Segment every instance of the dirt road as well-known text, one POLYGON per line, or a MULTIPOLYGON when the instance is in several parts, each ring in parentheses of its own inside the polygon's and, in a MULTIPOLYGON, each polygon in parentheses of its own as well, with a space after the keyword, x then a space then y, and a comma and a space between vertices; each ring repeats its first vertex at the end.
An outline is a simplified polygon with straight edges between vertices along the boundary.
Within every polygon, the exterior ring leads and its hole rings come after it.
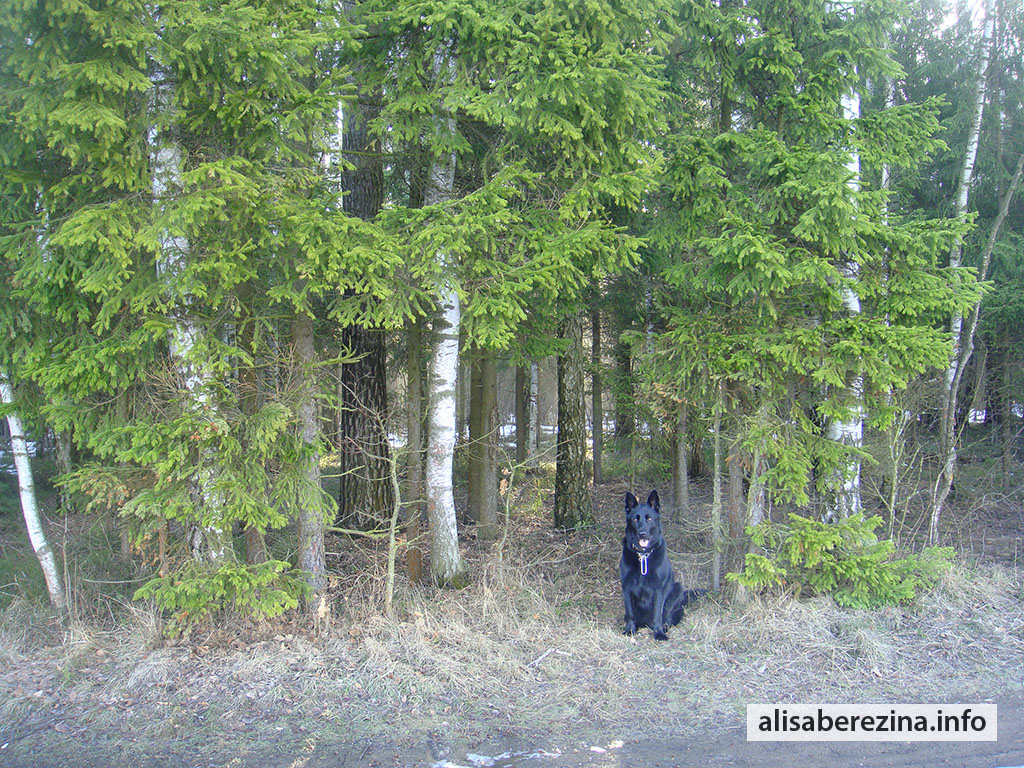
POLYGON ((661 739, 631 740, 619 733, 605 744, 560 746, 556 744, 533 750, 475 750, 464 755, 454 755, 438 760, 429 755, 404 763, 407 768, 434 766, 438 768, 680 768, 724 767, 743 768, 928 768, 935 766, 955 766, 959 768, 1024 768, 1024 701, 1000 700, 998 704, 998 741, 969 743, 907 742, 794 743, 746 741, 745 724, 738 719, 734 725, 716 734, 684 739, 669 735, 661 739))

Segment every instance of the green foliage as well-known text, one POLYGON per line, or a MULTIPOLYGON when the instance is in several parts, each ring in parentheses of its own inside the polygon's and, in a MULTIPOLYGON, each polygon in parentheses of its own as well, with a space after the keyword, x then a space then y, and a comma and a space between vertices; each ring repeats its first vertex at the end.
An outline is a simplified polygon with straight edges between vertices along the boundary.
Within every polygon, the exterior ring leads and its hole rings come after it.
POLYGON ((166 630, 168 634, 176 634, 206 620, 214 613, 232 609, 247 615, 270 618, 297 607, 299 600, 308 588, 300 573, 292 569, 287 562, 270 560, 257 565, 247 565, 229 562, 212 569, 199 563, 190 562, 178 573, 152 580, 136 591, 134 599, 153 599, 159 608, 170 613, 166 630))
POLYGON ((849 11, 824 2, 755 3, 687 8, 696 23, 683 43, 698 67, 670 66, 678 113, 669 119, 674 131, 664 137, 665 172, 654 194, 654 213, 639 222, 650 248, 644 255, 653 275, 655 312, 664 319, 653 342, 643 341, 644 374, 674 402, 696 402, 704 412, 720 385, 727 394, 729 438, 749 457, 761 457, 767 491, 780 500, 806 504, 812 477, 825 484, 858 455, 854 448, 825 438, 825 425, 862 410, 876 423, 885 422, 888 394, 947 362, 951 346, 942 325, 954 308, 970 306, 980 294, 971 271, 941 266, 952 244, 965 234, 969 222, 909 213, 892 192, 875 187, 882 163, 893 173, 914 173, 946 146, 938 139, 941 98, 869 108, 855 121, 844 117, 839 104, 850 91, 869 92, 860 77, 885 79, 900 69, 884 50, 893 8, 849 11), (852 179, 852 157, 857 158, 860 178, 852 179), (856 296, 860 310, 850 311, 848 297, 856 296))
MULTIPOLYGON (((845 465, 851 450, 823 438, 822 424, 864 406, 869 426, 883 426, 893 413, 888 396, 947 360, 946 318, 979 298, 973 272, 943 268, 945 255, 972 225, 945 217, 969 106, 963 97, 970 36, 928 2, 842 6, 817 0, 739 3, 587 0, 377 0, 329 5, 309 0, 169 0, 154 7, 136 0, 12 0, 0 12, 0 287, 0 360, 19 385, 18 406, 35 429, 44 425, 73 435, 81 464, 61 482, 90 500, 87 510, 114 510, 140 540, 171 521, 174 531, 282 528, 296 507, 332 515, 333 503, 302 471, 314 451, 300 435, 301 377, 330 408, 335 387, 326 364, 297 372, 286 343, 295 314, 314 318, 320 360, 344 357, 339 341, 352 324, 393 331, 432 314, 439 283, 458 286, 466 341, 524 360, 560 350, 554 331, 559 319, 592 299, 603 301, 621 375, 607 378, 624 432, 640 417, 652 435, 628 437, 645 471, 662 476, 669 453, 656 426, 686 402, 698 431, 723 391, 727 440, 758 467, 758 481, 777 499, 804 505, 812 482, 845 465), (366 222, 347 215, 353 154, 338 136, 338 108, 366 117, 366 161, 380 164, 382 211, 366 222), (457 154, 453 199, 424 207, 424 180, 434 158, 457 154), (860 120, 842 117, 841 98, 856 87, 866 108, 860 120), (901 82, 897 103, 888 106, 880 83, 901 82), (851 290, 862 303, 856 314, 843 307, 851 290), (860 183, 850 184, 853 154, 860 162, 860 183)), ((992 70, 1001 109, 989 109, 978 167, 978 222, 988 221, 1016 139, 1000 134, 1020 126, 1021 13, 1006 11, 992 70)), ((1006 392, 1021 387, 1012 365, 1021 348, 1020 206, 1012 210, 998 245, 983 329, 987 343, 1001 354, 1006 392)), ((270 588, 254 576, 186 571, 167 609, 194 616, 203 578, 217 587, 216 605, 248 606, 240 591, 270 588)), ((885 546, 863 543, 858 568, 884 570, 885 546)), ((782 577, 783 563, 753 560, 765 584, 782 577)), ((968 265, 979 238, 966 239, 968 265)))
POLYGON ((857 608, 868 608, 911 601, 923 590, 930 589, 950 564, 954 551, 947 547, 928 547, 922 553, 894 558, 895 546, 890 540, 879 540, 875 532, 882 523, 881 517, 864 518, 859 513, 834 524, 827 524, 790 513, 788 525, 774 525, 768 522, 746 529, 752 541, 767 554, 747 553, 743 572, 727 574, 727 579, 750 589, 761 590, 784 586, 817 595, 830 594, 840 605, 857 608))

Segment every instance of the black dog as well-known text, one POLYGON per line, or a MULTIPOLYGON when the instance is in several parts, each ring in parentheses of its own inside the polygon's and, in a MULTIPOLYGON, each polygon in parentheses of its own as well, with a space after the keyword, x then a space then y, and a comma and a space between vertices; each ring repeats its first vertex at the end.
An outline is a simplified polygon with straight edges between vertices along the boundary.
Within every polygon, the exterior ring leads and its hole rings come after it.
POLYGON ((658 491, 652 491, 645 504, 640 504, 633 493, 627 492, 625 499, 626 527, 619 570, 625 610, 625 634, 633 635, 640 628, 647 626, 653 630, 655 639, 667 640, 666 630, 680 621, 684 613, 684 606, 701 593, 697 590, 684 590, 674 577, 673 570, 666 554, 666 545, 661 529, 658 491))

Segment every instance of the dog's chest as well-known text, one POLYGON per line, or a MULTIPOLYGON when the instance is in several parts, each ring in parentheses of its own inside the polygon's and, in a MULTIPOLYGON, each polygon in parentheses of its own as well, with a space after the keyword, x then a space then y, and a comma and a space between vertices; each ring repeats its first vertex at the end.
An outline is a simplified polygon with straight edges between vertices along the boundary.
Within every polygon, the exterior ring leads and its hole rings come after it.
POLYGON ((620 573, 624 588, 628 587, 641 590, 645 588, 656 589, 664 577, 663 571, 664 555, 659 551, 642 554, 624 549, 620 564, 620 573))

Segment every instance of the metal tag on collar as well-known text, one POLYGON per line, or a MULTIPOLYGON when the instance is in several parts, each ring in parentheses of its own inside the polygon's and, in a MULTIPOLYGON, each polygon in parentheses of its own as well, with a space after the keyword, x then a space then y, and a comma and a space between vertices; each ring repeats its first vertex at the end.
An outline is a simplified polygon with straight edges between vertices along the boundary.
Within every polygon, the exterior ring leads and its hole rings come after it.
POLYGON ((638 554, 640 565, 641 575, 647 575, 648 571, 647 561, 650 553, 640 553, 638 554))

